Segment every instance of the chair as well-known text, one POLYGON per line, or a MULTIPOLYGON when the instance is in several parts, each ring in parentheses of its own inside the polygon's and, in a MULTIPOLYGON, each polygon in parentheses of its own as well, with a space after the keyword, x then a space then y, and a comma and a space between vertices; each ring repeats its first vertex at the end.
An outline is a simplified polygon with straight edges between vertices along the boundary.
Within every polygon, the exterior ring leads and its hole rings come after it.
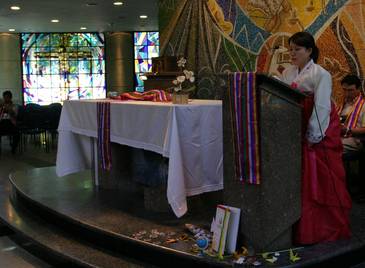
MULTIPOLYGON (((54 148, 56 143, 55 142, 56 139, 58 134, 58 131, 57 131, 60 118, 62 109, 62 105, 59 103, 53 103, 45 107, 46 111, 46 115, 45 128, 48 136, 49 135, 50 135, 51 145, 52 148, 54 148)), ((46 141, 49 141, 48 137, 46 141)))
MULTIPOLYGON (((0 152, 1 154, 2 144, 2 138, 3 136, 7 136, 9 138, 10 144, 12 148, 12 153, 15 153, 15 149, 17 148, 13 148, 13 144, 14 142, 18 142, 20 139, 20 133, 18 127, 13 125, 13 123, 9 120, 3 120, 1 121, 0 122, 1 125, 0 130, 0 152)), ((20 108, 21 107, 23 106, 20 106, 16 109, 18 109, 17 122, 20 108)), ((19 147, 21 152, 22 152, 21 146, 20 146, 19 147)), ((20 142, 19 141, 19 145, 20 145, 20 142)))
POLYGON ((20 129, 23 123, 24 117, 24 113, 25 107, 23 105, 19 105, 17 111, 17 116, 16 120, 19 133, 20 136, 19 149, 20 152, 23 152, 24 148, 24 146, 22 138, 20 129))
MULTIPOLYGON (((15 153, 15 148, 13 148, 14 138, 15 140, 15 135, 19 135, 19 133, 16 127, 12 125, 12 123, 8 120, 5 121, 1 121, 1 127, 2 129, 0 131, 0 153, 1 155, 2 147, 2 137, 5 136, 9 138, 9 142, 11 147, 12 147, 12 153, 15 153), (5 129, 9 129, 7 130, 5 132, 5 129)), ((18 138, 19 140, 19 137, 18 138)))
POLYGON ((343 160, 346 173, 346 179, 348 191, 353 195, 357 195, 360 194, 365 195, 365 183, 363 179, 365 175, 365 169, 363 168, 365 163, 365 138, 361 137, 362 143, 363 143, 363 147, 361 150, 351 153, 343 155, 343 160))
POLYGON ((25 106, 21 114, 21 120, 19 123, 18 127, 20 131, 21 135, 21 142, 24 149, 26 148, 27 136, 30 136, 34 143, 41 145, 43 144, 42 138, 44 138, 44 142, 47 152, 48 150, 48 144, 45 126, 46 126, 46 112, 44 107, 38 104, 30 103, 25 106))

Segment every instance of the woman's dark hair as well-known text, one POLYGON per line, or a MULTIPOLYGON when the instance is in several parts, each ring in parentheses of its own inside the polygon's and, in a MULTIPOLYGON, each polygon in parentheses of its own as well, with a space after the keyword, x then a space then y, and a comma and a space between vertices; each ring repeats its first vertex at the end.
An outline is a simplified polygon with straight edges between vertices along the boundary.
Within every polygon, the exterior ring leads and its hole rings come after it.
POLYGON ((3 97, 9 96, 8 97, 12 98, 12 94, 11 91, 8 90, 3 92, 3 97))
POLYGON ((311 48, 312 50, 312 52, 310 56, 316 64, 319 56, 319 50, 316 45, 313 37, 310 33, 306 32, 297 32, 288 39, 288 44, 293 43, 299 46, 300 46, 304 47, 308 49, 311 48))
POLYGON ((341 85, 344 84, 346 84, 350 86, 354 84, 357 89, 360 89, 361 84, 361 80, 359 79, 357 75, 348 74, 350 75, 346 75, 341 81, 341 85))

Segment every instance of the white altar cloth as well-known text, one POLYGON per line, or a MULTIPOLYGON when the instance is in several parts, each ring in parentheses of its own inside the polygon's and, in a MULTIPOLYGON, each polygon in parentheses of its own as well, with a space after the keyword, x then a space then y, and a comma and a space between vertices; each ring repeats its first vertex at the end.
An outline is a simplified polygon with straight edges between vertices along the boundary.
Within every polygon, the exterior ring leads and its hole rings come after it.
POLYGON ((64 101, 64 103, 58 130, 59 134, 56 170, 58 176, 62 176, 91 168, 92 164, 92 148, 89 137, 97 138, 97 101, 111 101, 110 116, 110 137, 112 142, 152 151, 169 158, 169 163, 167 185, 167 199, 177 217, 180 217, 186 213, 187 207, 186 197, 212 191, 223 189, 223 161, 222 118, 222 102, 215 100, 193 100, 186 105, 177 105, 169 103, 138 101, 88 100, 64 101))

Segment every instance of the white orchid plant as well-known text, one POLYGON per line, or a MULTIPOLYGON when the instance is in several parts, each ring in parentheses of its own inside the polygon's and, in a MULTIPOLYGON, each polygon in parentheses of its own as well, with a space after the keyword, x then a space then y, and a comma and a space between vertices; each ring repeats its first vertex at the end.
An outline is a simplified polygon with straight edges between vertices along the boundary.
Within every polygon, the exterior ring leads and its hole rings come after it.
POLYGON ((186 93, 191 91, 194 90, 195 86, 193 85, 187 88, 186 85, 195 81, 194 73, 195 72, 184 69, 187 61, 185 58, 181 57, 177 62, 179 68, 180 67, 183 71, 183 75, 181 75, 177 76, 175 80, 174 80, 171 82, 175 85, 173 88, 175 93, 186 93))

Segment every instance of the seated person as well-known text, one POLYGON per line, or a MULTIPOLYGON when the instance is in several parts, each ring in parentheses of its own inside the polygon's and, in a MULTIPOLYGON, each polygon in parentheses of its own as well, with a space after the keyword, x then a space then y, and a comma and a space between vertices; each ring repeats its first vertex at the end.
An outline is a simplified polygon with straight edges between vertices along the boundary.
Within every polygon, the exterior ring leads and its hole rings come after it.
MULTIPOLYGON (((360 159, 361 155, 363 153, 363 137, 365 137, 365 99, 361 91, 361 81, 356 75, 347 75, 341 82, 344 93, 344 102, 338 109, 342 125, 342 141, 344 146, 343 157, 344 160, 353 160, 360 159)), ((365 200, 365 192, 364 194, 365 186, 363 180, 355 179, 349 176, 350 169, 348 165, 345 172, 348 174, 347 180, 349 189, 352 193, 357 203, 363 203, 365 200)))
POLYGON ((365 137, 365 99, 361 90, 361 82, 359 78, 355 75, 346 75, 341 82, 342 88, 344 92, 344 101, 342 105, 338 107, 338 113, 339 113, 342 125, 342 140, 344 147, 344 152, 343 157, 346 161, 358 156, 363 147, 361 137, 365 137))
POLYGON ((5 135, 9 135, 13 136, 11 145, 12 149, 12 153, 15 153, 17 147, 19 142, 20 137, 18 129, 16 125, 17 110, 17 106, 12 102, 12 94, 10 91, 7 91, 3 92, 3 99, 0 103, 0 136, 5 135))

